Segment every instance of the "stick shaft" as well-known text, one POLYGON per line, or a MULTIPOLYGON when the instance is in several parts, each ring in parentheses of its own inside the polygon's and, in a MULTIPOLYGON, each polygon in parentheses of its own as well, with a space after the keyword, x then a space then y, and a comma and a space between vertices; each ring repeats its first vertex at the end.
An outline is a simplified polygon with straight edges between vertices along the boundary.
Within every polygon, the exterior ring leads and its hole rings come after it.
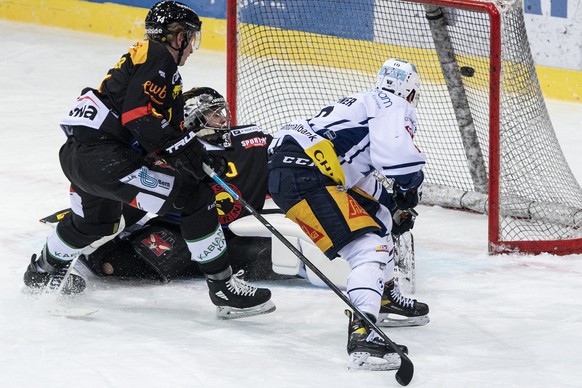
POLYGON ((401 364, 396 376, 398 382, 402 385, 408 385, 412 378, 413 374, 413 365, 411 361, 405 353, 364 313, 350 301, 348 297, 304 255, 261 215, 242 198, 207 165, 203 165, 204 170, 207 174, 236 200, 237 200, 262 224, 310 269, 337 295, 375 331, 380 335, 393 350, 398 353, 401 359, 401 364))

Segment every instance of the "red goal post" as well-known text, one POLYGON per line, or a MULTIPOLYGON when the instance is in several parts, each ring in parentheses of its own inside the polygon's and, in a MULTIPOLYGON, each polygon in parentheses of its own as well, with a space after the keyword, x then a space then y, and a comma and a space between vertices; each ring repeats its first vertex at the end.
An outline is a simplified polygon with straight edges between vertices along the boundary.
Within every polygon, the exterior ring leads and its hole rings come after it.
POLYGON ((422 203, 479 212, 488 214, 489 253, 513 252, 569 254, 582 252, 582 190, 568 167, 554 133, 541 92, 527 38, 520 1, 493 2, 469 0, 287 0, 275 1, 227 0, 227 98, 236 123, 255 123, 272 132, 290 119, 313 116, 323 106, 345 95, 370 88, 374 84, 376 72, 388 57, 399 57, 415 64, 421 77, 421 94, 418 108, 419 128, 415 142, 428 155, 425 186, 422 203))

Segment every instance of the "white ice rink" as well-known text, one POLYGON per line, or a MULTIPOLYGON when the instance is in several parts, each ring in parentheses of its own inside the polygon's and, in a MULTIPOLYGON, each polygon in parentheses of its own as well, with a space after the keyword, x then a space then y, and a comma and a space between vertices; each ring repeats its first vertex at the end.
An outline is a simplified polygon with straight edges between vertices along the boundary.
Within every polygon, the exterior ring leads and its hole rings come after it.
MULTIPOLYGON (((345 369, 347 322, 342 301, 328 289, 316 288, 303 281, 262 282, 270 287, 278 310, 269 315, 231 321, 217 321, 203 279, 175 282, 168 285, 113 281, 90 284, 86 295, 75 301, 76 306, 100 310, 83 320, 52 316, 46 310, 44 303, 23 293, 22 276, 32 254, 39 251, 50 229, 36 221, 41 217, 68 206, 68 184, 58 165, 57 152, 65 137, 57 124, 85 85, 95 87, 132 42, 93 35, 0 21, 0 130, 2 134, 0 173, 0 245, 3 249, 0 274, 0 387, 78 387, 315 388, 359 388, 396 387, 394 372, 349 372, 345 369)), ((415 229, 418 283, 415 297, 431 305, 431 322, 425 327, 391 329, 386 332, 394 341, 408 345, 416 373, 410 387, 482 388, 501 387, 582 387, 582 255, 561 257, 509 255, 487 256, 486 216, 421 206, 415 229)), ((582 181, 582 104, 548 102, 548 107, 565 154, 578 180, 582 181)), ((207 85, 225 91, 225 55, 201 51, 194 53, 182 71, 186 89, 194 85, 207 85)))

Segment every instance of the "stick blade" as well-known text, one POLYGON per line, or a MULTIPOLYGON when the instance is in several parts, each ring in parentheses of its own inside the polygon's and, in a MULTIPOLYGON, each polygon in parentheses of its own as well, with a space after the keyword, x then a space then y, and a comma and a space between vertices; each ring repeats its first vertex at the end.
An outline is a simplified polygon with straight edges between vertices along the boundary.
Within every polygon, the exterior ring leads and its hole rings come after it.
POLYGON ((411 381, 413 377, 414 372, 414 368, 413 364, 410 359, 406 356, 401 357, 401 363, 399 368, 395 376, 396 380, 399 384, 403 386, 407 386, 411 381))

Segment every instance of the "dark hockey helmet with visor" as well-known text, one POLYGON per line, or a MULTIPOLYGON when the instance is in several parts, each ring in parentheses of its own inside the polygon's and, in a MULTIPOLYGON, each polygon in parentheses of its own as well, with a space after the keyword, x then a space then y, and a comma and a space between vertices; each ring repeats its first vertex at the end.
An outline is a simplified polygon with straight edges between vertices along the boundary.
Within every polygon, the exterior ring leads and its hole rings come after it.
POLYGON ((231 120, 230 111, 227 103, 224 97, 214 89, 207 87, 195 87, 184 93, 184 104, 185 128, 195 131, 197 135, 209 143, 221 147, 227 148, 232 146, 230 132, 231 120))
POLYGON ((148 39, 164 43, 168 42, 168 37, 184 31, 187 39, 182 44, 181 50, 182 52, 191 41, 194 49, 198 49, 200 45, 202 23, 198 15, 188 6, 180 2, 164 0, 157 3, 151 8, 147 15, 145 20, 146 34, 148 39), (175 26, 179 26, 178 30, 175 26))

